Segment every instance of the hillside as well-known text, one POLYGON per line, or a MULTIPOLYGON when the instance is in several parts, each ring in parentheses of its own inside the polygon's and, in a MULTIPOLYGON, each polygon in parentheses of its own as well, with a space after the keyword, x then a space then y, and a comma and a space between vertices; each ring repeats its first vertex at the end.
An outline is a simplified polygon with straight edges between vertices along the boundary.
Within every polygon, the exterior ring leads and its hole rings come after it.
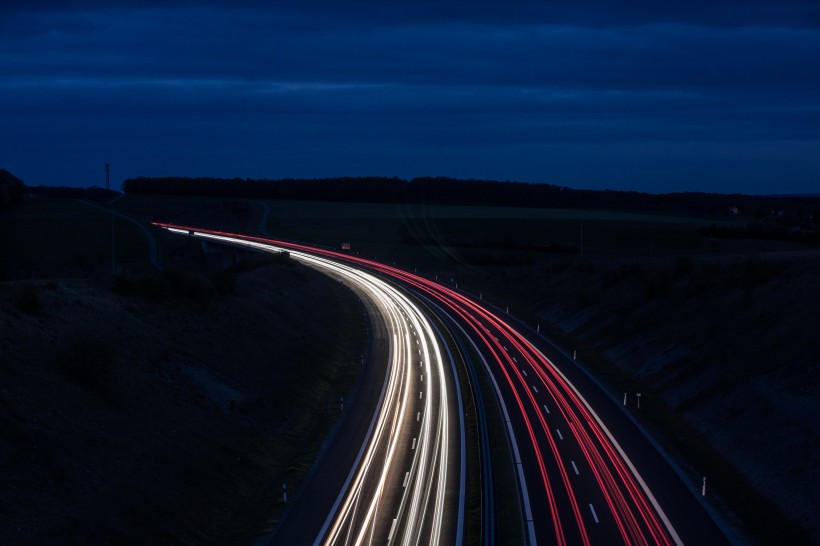
POLYGON ((281 482, 294 486, 338 413, 335 401, 353 385, 364 340, 362 309, 354 295, 314 271, 281 260, 249 272, 237 274, 233 282, 199 273, 161 274, 117 282, 81 281, 9 282, 0 284, 0 375, 0 476, 0 544, 188 544, 249 542, 265 529, 281 510, 281 482))
MULTIPOLYGON (((820 268, 816 243, 778 240, 770 230, 748 229, 743 221, 714 225, 709 218, 581 210, 425 206, 269 201, 269 230, 278 236, 334 246, 348 240, 361 253, 448 281, 502 306, 509 304, 514 313, 548 331, 567 349, 577 348, 582 359, 619 399, 627 391, 634 406, 637 391, 643 394, 640 419, 686 469, 694 491, 705 474, 709 476, 709 501, 733 516, 743 532, 767 543, 809 544, 817 541, 819 524, 813 510, 820 463, 815 447, 820 444, 817 369, 820 359, 819 332, 820 268), (584 256, 557 251, 573 245, 580 251, 582 237, 584 256)), ((158 198, 128 196, 125 204, 144 206, 158 198)))
MULTIPOLYGON (((577 349, 581 361, 608 384, 615 398, 642 392, 642 411, 635 414, 683 467, 694 489, 704 474, 709 477, 709 502, 732 517, 739 528, 766 543, 810 544, 820 542, 815 514, 820 438, 818 395, 820 268, 817 246, 779 217, 725 220, 715 216, 562 209, 294 201, 252 201, 207 197, 129 195, 117 201, 115 207, 147 222, 155 219, 250 233, 262 224, 275 237, 331 246, 351 241, 355 252, 447 281, 497 304, 546 331, 568 350, 577 349)), ((100 284, 40 283, 35 290, 41 305, 30 312, 26 284, 3 283, 3 323, 18 328, 31 323, 45 331, 54 324, 51 297, 66 290, 93 290, 62 295, 73 302, 120 301, 115 305, 174 309, 162 328, 186 338, 178 323, 200 322, 210 333, 181 353, 182 360, 212 353, 211 339, 230 339, 216 315, 223 305, 249 305, 242 278, 255 279, 255 273, 239 277, 235 295, 219 276, 212 277, 205 307, 186 297, 157 302, 144 297, 157 291, 179 290, 179 278, 157 283, 132 283, 120 289, 143 297, 113 295, 100 284), (217 287, 228 293, 216 296, 217 287)), ((82 240, 87 263, 105 266, 108 258, 110 219, 75 201, 39 199, 18 206, 0 217, 8 226, 44 226, 40 231, 24 229, 25 239, 11 233, 12 280, 29 271, 14 265, 28 263, 54 275, 67 265, 100 280, 100 269, 79 264, 70 244, 82 240), (55 273, 53 256, 66 255, 55 273)), ((158 239, 164 255, 195 269, 205 267, 186 239, 159 233, 158 239)), ((24 338, 41 352, 23 356, 53 371, 62 338, 24 338)), ((296 299, 267 299, 264 308, 275 331, 280 308, 297 305, 296 299)), ((127 244, 136 260, 144 253, 145 242, 137 237, 127 244)), ((194 274, 183 286, 201 293, 202 277, 194 274)), ((88 324, 110 325, 113 315, 99 315, 88 324)), ((3 520, 10 509, 0 501, 0 530, 11 519, 3 520)), ((46 419, 20 424, 41 430, 46 419)), ((0 408, 9 397, 7 388, 0 390, 0 408)), ((152 322, 165 315, 149 312, 152 322)), ((124 353, 139 354, 132 345, 124 353)), ((154 339, 165 339, 157 328, 154 339)))
POLYGON ((820 477, 820 398, 820 313, 820 255, 795 253, 752 257, 617 262, 613 261, 557 261, 549 267, 506 269, 489 276, 484 272, 461 272, 460 282, 471 290, 482 290, 486 299, 509 304, 512 312, 550 332, 567 350, 578 349, 579 359, 610 386, 612 396, 619 401, 627 391, 629 408, 685 467, 694 490, 704 474, 709 478, 709 492, 731 506, 743 521, 738 524, 766 544, 810 544, 820 542, 820 520, 816 511, 820 477), (637 391, 642 393, 640 412, 635 408, 637 391))

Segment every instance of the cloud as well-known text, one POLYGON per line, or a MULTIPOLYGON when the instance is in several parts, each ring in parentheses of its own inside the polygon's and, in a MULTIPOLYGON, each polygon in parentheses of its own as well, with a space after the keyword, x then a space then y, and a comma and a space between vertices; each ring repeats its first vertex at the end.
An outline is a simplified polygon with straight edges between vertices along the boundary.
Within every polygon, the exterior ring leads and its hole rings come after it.
POLYGON ((440 22, 469 22, 493 25, 526 24, 564 24, 595 27, 632 26, 655 23, 677 23, 726 27, 742 26, 817 27, 820 23, 820 8, 814 0, 690 0, 686 2, 672 2, 653 0, 556 0, 548 2, 541 0, 512 0, 501 3, 494 0, 476 0, 466 3, 461 0, 410 0, 387 2, 380 0, 279 0, 272 2, 264 0, 5 0, 0 10, 9 13, 41 13, 49 11, 92 11, 133 10, 145 8, 161 8, 184 9, 202 7, 223 11, 236 10, 300 14, 315 21, 329 21, 335 24, 350 24, 355 21, 379 24, 428 24, 440 22))
MULTIPOLYGON (((682 164, 669 147, 677 143, 694 160, 713 161, 719 150, 742 146, 783 158, 781 143, 820 142, 820 105, 815 91, 820 85, 820 40, 815 2, 731 2, 693 2, 683 9, 656 2, 604 3, 476 2, 465 13, 463 1, 389 3, 360 0, 340 7, 338 2, 197 2, 72 2, 4 3, 0 16, 0 114, 13 136, 0 137, 6 158, 33 158, 44 146, 67 157, 129 149, 151 170, 165 164, 179 172, 203 155, 213 171, 249 168, 258 176, 272 176, 270 156, 312 168, 309 150, 335 159, 324 167, 345 175, 380 166, 385 174, 400 174, 410 156, 438 171, 432 173, 475 176, 478 164, 504 178, 545 179, 546 167, 596 153, 601 164, 619 167, 612 179, 638 175, 618 157, 661 168, 659 155, 682 164), (503 165, 512 172, 525 174, 503 176, 503 165)), ((805 161, 802 170, 820 175, 808 149, 797 144, 795 161, 805 161)), ((746 173, 737 153, 719 160, 746 173)))

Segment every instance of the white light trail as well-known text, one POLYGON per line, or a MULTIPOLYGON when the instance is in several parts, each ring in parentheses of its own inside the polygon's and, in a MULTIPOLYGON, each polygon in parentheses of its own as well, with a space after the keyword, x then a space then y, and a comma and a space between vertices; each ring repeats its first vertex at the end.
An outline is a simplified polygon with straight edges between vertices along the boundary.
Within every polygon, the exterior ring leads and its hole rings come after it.
POLYGON ((424 544, 436 545, 440 544, 445 516, 445 492, 448 482, 450 415, 447 390, 449 379, 440 345, 433 326, 417 305, 395 287, 375 276, 356 268, 318 256, 245 239, 166 227, 174 232, 270 252, 288 252, 291 258, 334 277, 343 279, 375 303, 386 322, 390 337, 387 379, 381 402, 357 461, 314 543, 315 546, 358 545, 384 542, 406 546, 424 544), (421 382, 415 368, 416 352, 420 354, 421 382), (413 448, 407 453, 400 453, 406 449, 411 436, 413 448), (419 386, 421 390, 417 399, 414 394, 419 386))

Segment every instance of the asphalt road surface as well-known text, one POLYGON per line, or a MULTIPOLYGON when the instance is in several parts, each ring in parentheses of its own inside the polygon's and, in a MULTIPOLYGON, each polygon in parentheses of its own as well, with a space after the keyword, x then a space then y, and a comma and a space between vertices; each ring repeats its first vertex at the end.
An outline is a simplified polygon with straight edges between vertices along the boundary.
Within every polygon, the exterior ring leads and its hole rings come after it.
MULTIPOLYGON (((381 301, 379 314, 385 317, 391 354, 384 395, 359 458, 317 537, 315 544, 458 544, 461 533, 444 523, 460 510, 452 497, 460 488, 447 485, 454 478, 447 461, 458 463, 459 457, 452 455, 458 411, 453 412, 455 391, 448 383, 449 371, 436 336, 425 316, 412 300, 382 279, 396 283, 431 301, 450 317, 479 357, 481 372, 488 374, 503 412, 513 457, 522 513, 523 534, 529 544, 722 544, 729 543, 692 492, 621 406, 608 397, 601 387, 562 353, 509 317, 444 285, 394 267, 337 252, 279 241, 174 226, 160 225, 184 233, 267 250, 286 249, 299 260, 343 272, 374 286, 372 299, 381 301), (418 427, 404 428, 415 417, 418 427), (411 459, 401 455, 417 451, 411 459)), ((494 537, 483 535, 482 542, 489 545, 494 537)))

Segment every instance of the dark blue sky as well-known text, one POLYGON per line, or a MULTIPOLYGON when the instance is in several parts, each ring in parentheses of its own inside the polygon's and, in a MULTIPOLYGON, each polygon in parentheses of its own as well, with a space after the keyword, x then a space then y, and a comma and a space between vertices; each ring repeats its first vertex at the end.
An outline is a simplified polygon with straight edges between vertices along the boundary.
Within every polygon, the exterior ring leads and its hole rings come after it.
POLYGON ((430 175, 555 183, 580 188, 632 189, 655 192, 695 190, 757 193, 820 192, 820 3, 815 0, 680 1, 464 1, 432 0, 194 1, 44 1, 4 0, 0 6, 0 165, 30 184, 104 185, 104 162, 111 162, 114 185, 131 176, 316 177, 374 175, 409 177, 430 175))

